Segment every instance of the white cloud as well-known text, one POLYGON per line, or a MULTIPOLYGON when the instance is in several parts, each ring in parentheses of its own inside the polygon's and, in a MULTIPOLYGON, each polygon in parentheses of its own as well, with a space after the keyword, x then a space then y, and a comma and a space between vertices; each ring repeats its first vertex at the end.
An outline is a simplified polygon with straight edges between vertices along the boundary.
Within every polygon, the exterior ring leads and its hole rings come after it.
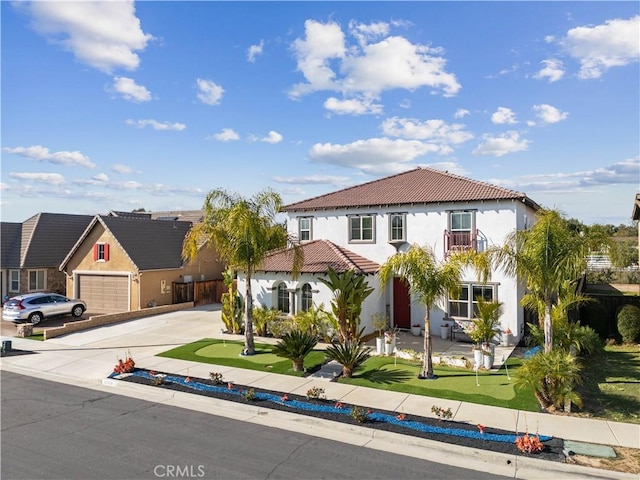
POLYGON ((545 104, 541 104, 539 105, 535 105, 532 107, 538 119, 542 122, 546 124, 551 124, 559 122, 564 120, 570 115, 566 112, 562 112, 555 107, 545 104))
POLYGON ((223 128, 222 131, 211 136, 208 136, 207 139, 211 138, 216 140, 225 142, 230 141, 235 141, 240 139, 239 135, 233 129, 229 128, 223 128))
POLYGON ((640 57, 640 14, 628 19, 617 19, 607 20, 604 24, 579 27, 569 30, 564 38, 559 41, 563 49, 572 57, 579 61, 581 65, 578 75, 580 79, 592 79, 599 78, 610 68, 617 66, 623 66, 637 61, 640 57))
POLYGON ((260 141, 272 144, 275 144, 280 142, 283 140, 283 136, 279 133, 275 131, 270 131, 267 136, 260 139, 260 141))
POLYGON ((120 174, 128 174, 133 173, 133 169, 129 166, 122 164, 115 164, 112 166, 112 170, 120 174))
POLYGON ((144 50, 153 37, 143 32, 139 20, 136 16, 133 0, 126 1, 98 2, 67 2, 37 1, 29 2, 26 7, 33 19, 33 28, 51 42, 62 46, 73 53, 80 62, 109 74, 115 69, 120 68, 132 71, 138 68, 140 60, 136 52, 144 50))
POLYGON ((308 185, 320 185, 327 184, 335 186, 343 186, 349 184, 351 181, 350 177, 325 175, 308 175, 310 176, 294 177, 285 177, 279 176, 273 177, 273 180, 278 183, 287 184, 294 184, 299 185, 303 184, 308 185))
POLYGON ((421 122, 415 119, 393 117, 384 121, 381 126, 383 133, 388 136, 400 137, 406 139, 436 141, 447 144, 460 144, 473 139, 473 134, 464 130, 465 126, 461 124, 453 124, 449 125, 441 119, 432 119, 421 122))
POLYGON ((470 111, 465 109, 459 108, 454 114, 454 118, 459 119, 459 118, 463 118, 466 116, 470 115, 470 111))
POLYGON ((109 177, 104 173, 100 173, 92 177, 93 180, 100 182, 107 182, 109 181, 109 177))
POLYGON ((308 19, 305 23, 305 37, 296 39, 293 44, 293 48, 299 70, 305 78, 306 82, 293 85, 289 92, 290 97, 297 98, 316 91, 333 91, 341 93, 349 98, 360 95, 377 100, 383 91, 398 88, 413 90, 423 87, 430 87, 434 93, 440 93, 444 96, 454 96, 461 88, 455 76, 445 70, 446 61, 442 56, 442 49, 418 44, 413 44, 403 37, 397 36, 388 36, 388 25, 383 23, 364 25, 352 23, 350 33, 356 37, 356 43, 348 44, 345 34, 337 23, 331 22, 325 24, 308 19), (386 37, 375 43, 367 43, 382 36, 386 37))
POLYGON ((2 150, 10 154, 16 154, 26 158, 38 161, 44 161, 56 164, 75 166, 80 166, 88 168, 95 168, 96 164, 90 161, 90 158, 78 151, 66 151, 50 152, 48 148, 40 145, 25 147, 14 147, 16 148, 6 147, 2 150))
POLYGON ((525 139, 520 139, 519 133, 515 131, 510 131, 497 136, 483 135, 483 142, 471 153, 474 155, 492 155, 498 157, 511 153, 527 150, 529 145, 531 142, 525 139))
POLYGON ((45 173, 26 172, 22 173, 9 173, 9 177, 21 180, 35 181, 36 182, 59 186, 65 183, 64 177, 62 175, 55 173, 45 173))
POLYGON ((496 112, 492 113, 491 120, 494 124, 513 124, 517 123, 517 121, 514 113, 511 109, 504 107, 499 107, 496 112))
POLYGON ((334 97, 329 97, 324 104, 325 109, 335 114, 342 115, 346 114, 351 115, 376 114, 381 114, 383 110, 383 106, 378 103, 373 103, 373 99, 358 99, 354 98, 341 100, 334 97))
POLYGON ((344 167, 355 168, 371 174, 390 174, 405 171, 409 168, 409 162, 418 157, 431 153, 442 153, 443 148, 437 145, 425 143, 415 140, 392 139, 386 138, 373 138, 365 140, 359 140, 345 145, 325 143, 313 145, 309 152, 310 158, 315 161, 344 167))
POLYGON ((260 43, 256 45, 252 45, 248 48, 247 53, 247 59, 249 62, 254 63, 255 62, 255 58, 263 53, 264 40, 260 40, 260 43))
POLYGON ((129 119, 125 122, 129 125, 136 126, 139 128, 143 128, 147 126, 151 126, 155 130, 166 130, 181 131, 185 129, 187 125, 180 123, 176 122, 172 123, 168 122, 159 122, 155 120, 151 119, 142 119, 136 121, 129 119))
POLYGON ((534 78, 539 79, 548 79, 549 83, 551 83, 560 80, 564 75, 564 66, 562 61, 555 59, 548 59, 541 62, 544 66, 541 70, 534 75, 534 78))
POLYGON ((125 77, 115 77, 112 90, 121 95, 124 99, 138 103, 151 101, 151 94, 144 86, 136 84, 135 80, 125 77))
POLYGON ((221 101, 223 94, 225 91, 222 87, 209 80, 206 80, 198 78, 197 83, 199 91, 197 95, 197 98, 204 103, 208 105, 219 105, 221 101))

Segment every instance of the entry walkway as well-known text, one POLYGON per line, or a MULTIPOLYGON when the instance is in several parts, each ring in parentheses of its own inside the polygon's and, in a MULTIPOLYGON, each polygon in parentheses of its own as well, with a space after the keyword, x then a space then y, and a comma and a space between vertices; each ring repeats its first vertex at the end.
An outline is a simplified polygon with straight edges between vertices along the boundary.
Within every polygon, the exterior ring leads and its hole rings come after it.
MULTIPOLYGON (((206 308, 201 307, 147 318, 77 333, 42 342, 19 338, 10 338, 15 349, 35 351, 34 355, 17 355, 2 358, 2 369, 99 389, 112 388, 113 393, 125 393, 127 386, 102 385, 119 358, 131 355, 139 367, 172 373, 207 378, 212 370, 222 373, 225 380, 252 387, 304 395, 311 386, 318 385, 316 377, 298 377, 157 357, 157 353, 206 337, 231 339, 229 335, 221 333, 222 324, 218 306, 206 308)), ((607 445, 640 448, 640 425, 515 410, 368 388, 324 381, 322 385, 328 398, 376 409, 382 409, 432 417, 431 408, 435 404, 454 411, 453 420, 515 431, 536 431, 565 439, 607 445)), ((447 347, 445 351, 450 353, 462 348, 469 352, 470 345, 434 338, 434 353, 447 347)), ((420 338, 401 335, 398 345, 402 348, 422 349, 420 338)), ((151 400, 167 393, 155 392, 147 387, 141 397, 151 400)), ((204 408, 201 400, 184 400, 186 408, 204 408)), ((174 402, 177 394, 171 394, 174 402)))

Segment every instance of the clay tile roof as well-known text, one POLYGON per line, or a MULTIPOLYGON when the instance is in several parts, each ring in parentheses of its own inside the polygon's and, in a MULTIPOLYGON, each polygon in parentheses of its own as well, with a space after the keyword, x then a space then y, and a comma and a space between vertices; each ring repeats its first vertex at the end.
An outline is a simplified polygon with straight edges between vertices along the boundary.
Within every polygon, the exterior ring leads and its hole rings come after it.
POLYGON ((523 193, 429 168, 417 168, 409 171, 291 204, 284 206, 283 211, 296 211, 346 208, 385 205, 421 204, 443 202, 461 202, 504 199, 519 199, 536 209, 540 207, 523 193))
MULTIPOLYGON (((315 240, 301 245, 304 256, 304 264, 301 269, 301 273, 324 273, 331 267, 339 273, 349 270, 353 270, 360 274, 374 274, 380 268, 379 264, 326 240, 315 240)), ((291 272, 293 261, 291 249, 274 251, 266 257, 263 263, 257 270, 267 272, 291 272)))

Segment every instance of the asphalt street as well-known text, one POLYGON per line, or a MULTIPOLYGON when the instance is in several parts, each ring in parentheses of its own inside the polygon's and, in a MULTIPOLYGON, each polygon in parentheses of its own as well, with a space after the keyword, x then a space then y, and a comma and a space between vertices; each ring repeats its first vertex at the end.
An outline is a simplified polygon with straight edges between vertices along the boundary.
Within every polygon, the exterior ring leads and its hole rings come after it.
POLYGON ((377 451, 288 431, 256 425, 190 410, 186 410, 104 392, 66 385, 2 371, 1 479, 5 480, 22 479, 142 479, 173 478, 232 479, 483 479, 508 478, 403 456, 377 451))

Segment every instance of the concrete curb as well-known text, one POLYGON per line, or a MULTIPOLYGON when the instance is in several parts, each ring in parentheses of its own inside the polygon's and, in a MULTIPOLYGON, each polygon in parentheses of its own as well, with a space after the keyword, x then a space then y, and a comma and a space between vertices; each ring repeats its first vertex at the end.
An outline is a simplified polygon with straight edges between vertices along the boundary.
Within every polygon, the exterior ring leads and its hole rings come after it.
POLYGON ((586 479, 638 480, 639 475, 597 469, 521 456, 511 455, 465 447, 409 436, 310 417, 304 415, 258 407, 254 405, 230 402, 183 392, 168 390, 106 378, 100 381, 72 378, 3 363, 0 369, 38 378, 181 408, 317 437, 448 465, 454 465, 476 471, 488 472, 513 478, 530 480, 548 478, 573 480, 577 478, 586 479))

